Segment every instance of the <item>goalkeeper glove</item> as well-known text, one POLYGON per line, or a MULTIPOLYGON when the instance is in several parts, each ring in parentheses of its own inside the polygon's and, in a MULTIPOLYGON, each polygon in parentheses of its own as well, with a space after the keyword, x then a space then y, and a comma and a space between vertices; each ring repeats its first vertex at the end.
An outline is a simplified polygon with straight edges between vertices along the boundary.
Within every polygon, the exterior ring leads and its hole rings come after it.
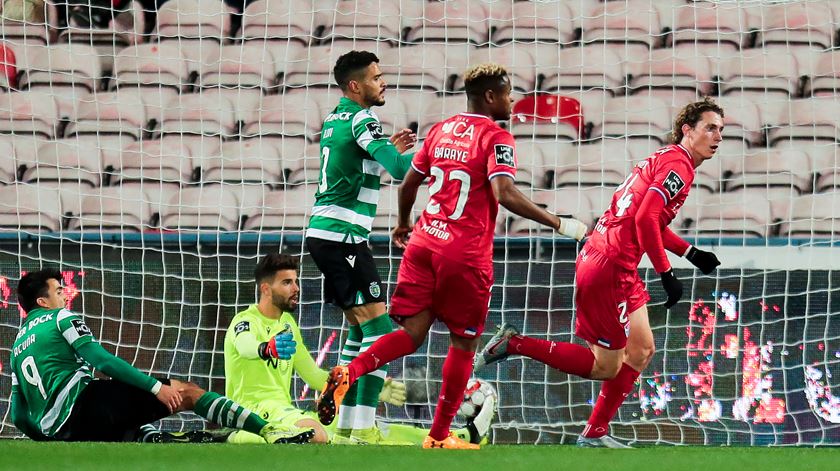
POLYGON ((713 272, 716 267, 720 265, 720 262, 717 258, 714 253, 700 250, 693 246, 691 246, 685 258, 699 269, 702 273, 707 275, 713 272))
POLYGON ((285 329, 273 337, 267 342, 261 343, 258 348, 258 354, 261 359, 265 360, 273 358, 284 360, 289 360, 295 352, 296 348, 296 342, 293 338, 292 332, 290 331, 291 327, 287 324, 285 329))
POLYGON ((582 222, 576 219, 559 217, 560 224, 557 232, 560 234, 579 241, 583 239, 587 231, 587 226, 582 222))
POLYGON ((664 305, 665 309, 669 309, 677 303, 680 299, 682 297, 683 291, 682 283, 676 277, 672 269, 669 270, 660 274, 662 283, 667 296, 667 300, 664 305))
POLYGON ((404 383, 396 381, 391 378, 386 378, 385 382, 379 396, 379 400, 382 402, 386 402, 396 406, 403 406, 406 401, 406 387, 404 383))

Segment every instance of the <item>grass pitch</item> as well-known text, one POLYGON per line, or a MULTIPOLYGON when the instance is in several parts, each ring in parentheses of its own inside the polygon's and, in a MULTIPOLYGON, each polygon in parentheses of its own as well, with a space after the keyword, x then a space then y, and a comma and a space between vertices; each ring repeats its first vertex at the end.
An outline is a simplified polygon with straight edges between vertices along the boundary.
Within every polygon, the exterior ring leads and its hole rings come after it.
POLYGON ((424 471, 511 470, 545 471, 552 470, 694 470, 700 471, 749 470, 840 470, 840 449, 716 447, 653 447, 631 450, 579 449, 573 446, 523 445, 505 445, 487 446, 478 452, 435 450, 425 450, 411 447, 285 445, 163 444, 40 443, 22 440, 2 440, 0 444, 0 470, 171 470, 280 471, 360 471, 377 470, 400 471, 420 470, 424 471))

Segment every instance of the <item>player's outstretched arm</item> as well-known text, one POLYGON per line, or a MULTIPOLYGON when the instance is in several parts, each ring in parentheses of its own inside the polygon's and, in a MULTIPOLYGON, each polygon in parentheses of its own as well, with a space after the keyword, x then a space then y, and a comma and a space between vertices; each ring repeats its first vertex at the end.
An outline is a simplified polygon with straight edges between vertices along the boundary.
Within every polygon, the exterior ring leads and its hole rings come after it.
POLYGON ((536 205, 515 187, 514 179, 504 173, 491 178, 491 184, 495 196, 500 204, 513 213, 532 220, 552 228, 561 234, 579 241, 584 237, 587 229, 585 224, 573 218, 562 218, 552 214, 536 205))
POLYGON ((407 245, 409 233, 411 229, 411 220, 410 222, 411 211, 417 196, 417 191, 425 179, 425 175, 417 171, 413 167, 409 169, 403 182, 398 189, 398 221, 397 225, 392 232, 392 240, 395 246, 404 249, 407 245))
POLYGON ((404 155, 398 151, 396 147, 388 145, 380 147, 372 153, 372 157, 385 168, 388 173, 394 178, 398 180, 402 180, 411 166, 411 162, 414 154, 404 155))
POLYGON ((135 387, 157 394, 162 385, 158 380, 141 372, 125 361, 113 355, 106 350, 96 341, 92 341, 84 344, 77 349, 77 353, 89 364, 112 378, 135 387))
POLYGON ((699 269, 702 273, 707 275, 713 272, 720 263, 715 254, 711 252, 701 250, 690 244, 666 227, 662 234, 665 249, 672 253, 685 258, 699 269))

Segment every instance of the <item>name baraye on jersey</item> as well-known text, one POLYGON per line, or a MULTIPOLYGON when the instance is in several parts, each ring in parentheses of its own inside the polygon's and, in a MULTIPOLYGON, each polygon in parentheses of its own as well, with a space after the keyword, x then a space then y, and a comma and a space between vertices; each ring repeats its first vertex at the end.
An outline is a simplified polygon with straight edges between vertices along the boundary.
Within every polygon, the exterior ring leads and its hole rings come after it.
POLYGON ((466 163, 469 157, 469 153, 467 150, 463 150, 453 149, 448 147, 442 146, 435 146, 433 153, 433 157, 436 159, 445 159, 454 160, 459 162, 466 163))

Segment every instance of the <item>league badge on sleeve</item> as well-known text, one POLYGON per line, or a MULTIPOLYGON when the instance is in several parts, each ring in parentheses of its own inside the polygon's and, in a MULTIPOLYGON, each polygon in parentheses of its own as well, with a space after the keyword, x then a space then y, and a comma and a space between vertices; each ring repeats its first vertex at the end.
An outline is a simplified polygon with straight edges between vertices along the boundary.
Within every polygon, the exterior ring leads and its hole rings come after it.
POLYGON ((239 334, 246 331, 250 331, 250 323, 247 321, 241 321, 234 326, 234 330, 235 334, 239 334))
POLYGON ((92 335, 91 331, 87 325, 81 320, 77 319, 72 319, 71 323, 74 328, 76 332, 79 336, 92 335))
POLYGON ((494 147, 496 163, 498 165, 504 165, 516 168, 515 167, 514 156, 514 150, 512 146, 503 144, 495 144, 494 147))
POLYGON ((374 140, 383 138, 384 134, 380 123, 375 121, 371 121, 365 124, 366 128, 371 135, 374 140))
POLYGON ((685 182, 683 180, 676 172, 672 170, 669 173, 663 183, 664 188, 666 189, 669 194, 670 198, 674 198, 685 186, 685 182))

